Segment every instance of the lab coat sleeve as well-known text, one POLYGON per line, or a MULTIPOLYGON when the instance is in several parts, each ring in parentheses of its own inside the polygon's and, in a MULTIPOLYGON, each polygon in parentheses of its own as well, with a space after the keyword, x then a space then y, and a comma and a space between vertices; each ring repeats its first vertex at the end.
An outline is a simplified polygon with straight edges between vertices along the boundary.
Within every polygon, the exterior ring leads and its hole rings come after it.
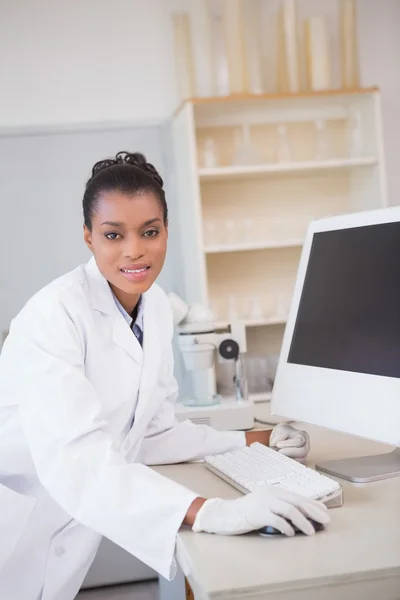
POLYGON ((13 324, 2 358, 2 366, 15 371, 17 400, 24 430, 40 481, 49 493, 70 516, 89 528, 105 536, 169 579, 174 577, 176 570, 174 557, 177 534, 188 508, 197 495, 139 463, 129 464, 116 446, 107 430, 107 422, 101 419, 100 401, 95 389, 84 374, 84 348, 73 321, 57 306, 46 315, 38 316, 33 327, 27 320, 21 319, 13 324))
POLYGON ((188 420, 180 423, 175 416, 175 406, 178 396, 178 386, 173 374, 173 354, 171 345, 167 355, 168 363, 166 368, 167 388, 167 393, 164 401, 150 423, 139 453, 136 459, 147 465, 167 464, 198 460, 208 455, 221 453, 246 446, 245 432, 219 431, 205 425, 196 425, 188 420))

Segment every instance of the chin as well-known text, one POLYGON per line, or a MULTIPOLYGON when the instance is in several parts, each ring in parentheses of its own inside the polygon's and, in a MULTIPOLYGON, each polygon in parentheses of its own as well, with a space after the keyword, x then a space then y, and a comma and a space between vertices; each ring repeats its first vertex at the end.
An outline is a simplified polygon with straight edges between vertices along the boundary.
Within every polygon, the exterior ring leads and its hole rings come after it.
POLYGON ((132 282, 127 280, 124 276, 120 276, 117 281, 113 284, 124 292, 131 295, 140 295, 148 291, 151 287, 155 281, 155 278, 148 276, 145 280, 138 282, 132 282))

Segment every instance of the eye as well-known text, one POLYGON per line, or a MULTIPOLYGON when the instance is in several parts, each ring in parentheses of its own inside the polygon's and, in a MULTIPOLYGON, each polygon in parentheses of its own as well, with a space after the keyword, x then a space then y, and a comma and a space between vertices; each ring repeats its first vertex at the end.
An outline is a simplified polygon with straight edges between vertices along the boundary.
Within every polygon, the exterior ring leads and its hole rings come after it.
POLYGON ((144 234, 145 237, 155 237, 159 234, 159 230, 155 229, 153 229, 146 231, 144 234))
POLYGON ((111 233, 106 233, 105 236, 108 239, 112 241, 117 240, 120 236, 121 238, 120 234, 119 234, 115 232, 109 232, 111 233))

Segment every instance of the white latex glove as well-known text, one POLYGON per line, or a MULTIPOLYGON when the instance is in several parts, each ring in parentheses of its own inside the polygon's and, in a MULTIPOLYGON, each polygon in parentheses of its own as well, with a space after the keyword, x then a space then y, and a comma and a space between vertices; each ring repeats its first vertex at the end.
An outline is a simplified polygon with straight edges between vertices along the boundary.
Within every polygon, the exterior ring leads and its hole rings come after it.
POLYGON ((314 528, 306 517, 325 525, 331 520, 324 504, 316 501, 307 499, 277 486, 266 486, 235 500, 225 500, 218 498, 207 500, 197 513, 193 527, 194 532, 205 532, 223 535, 230 535, 241 534, 260 529, 266 526, 271 526, 288 536, 292 536, 296 533, 286 518, 307 535, 315 534, 314 528))
POLYGON ((278 449, 280 453, 297 460, 303 462, 307 456, 310 446, 309 436, 307 432, 298 430, 288 424, 282 423, 276 426, 272 431, 270 438, 269 447, 278 449))

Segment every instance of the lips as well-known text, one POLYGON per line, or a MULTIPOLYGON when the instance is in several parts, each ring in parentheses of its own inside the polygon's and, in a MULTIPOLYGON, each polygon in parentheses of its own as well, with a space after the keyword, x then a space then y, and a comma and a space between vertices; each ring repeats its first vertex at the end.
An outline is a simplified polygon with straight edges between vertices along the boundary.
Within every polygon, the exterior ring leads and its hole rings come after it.
POLYGON ((124 265, 124 266, 120 268, 121 272, 126 273, 140 273, 144 272, 150 268, 149 265, 143 264, 135 264, 133 265, 124 265))
POLYGON ((138 283, 146 281, 149 275, 151 267, 149 265, 143 264, 137 264, 125 265, 122 267, 120 269, 121 274, 128 280, 132 282, 138 283))

